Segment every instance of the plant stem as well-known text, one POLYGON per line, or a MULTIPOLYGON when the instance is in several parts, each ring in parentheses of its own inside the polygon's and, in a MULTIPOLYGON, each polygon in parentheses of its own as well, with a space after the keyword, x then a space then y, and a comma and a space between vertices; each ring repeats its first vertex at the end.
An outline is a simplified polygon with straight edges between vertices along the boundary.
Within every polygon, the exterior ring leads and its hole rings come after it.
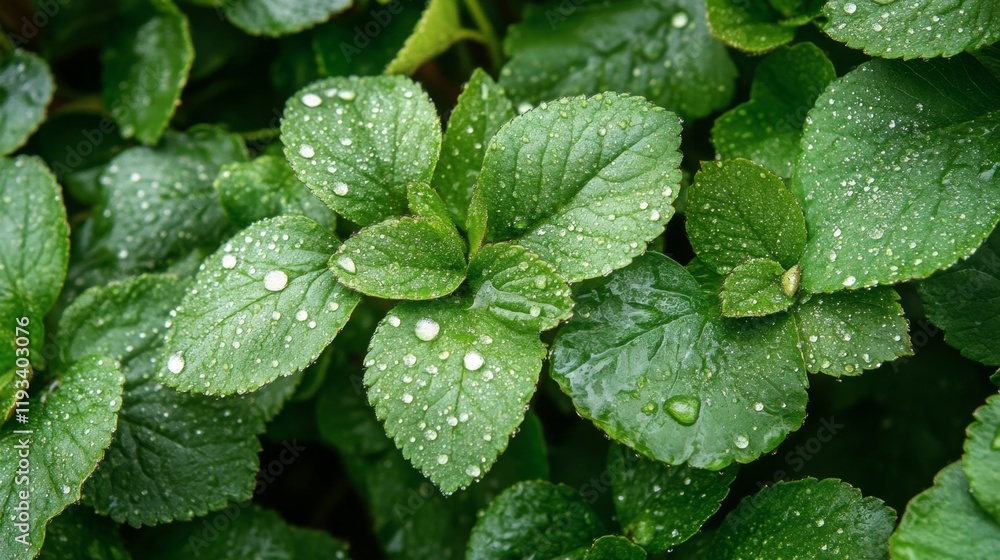
POLYGON ((478 0, 464 0, 465 5, 482 36, 483 41, 487 48, 494 69, 498 71, 502 64, 503 58, 500 44, 491 22, 480 4, 478 0))

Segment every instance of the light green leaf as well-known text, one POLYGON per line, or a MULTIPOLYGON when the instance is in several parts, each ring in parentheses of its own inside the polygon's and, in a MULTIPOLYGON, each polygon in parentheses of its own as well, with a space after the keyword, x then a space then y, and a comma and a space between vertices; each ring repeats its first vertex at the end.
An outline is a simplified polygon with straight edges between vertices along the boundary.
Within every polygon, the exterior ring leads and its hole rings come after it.
POLYGON ((194 285, 172 316, 171 326, 167 329, 159 374, 160 381, 184 391, 223 395, 254 390, 280 377, 291 375, 312 363, 343 327, 359 300, 358 296, 341 286, 326 265, 338 242, 331 232, 305 217, 282 216, 258 222, 237 235, 206 260, 196 277, 194 285))
POLYGON ((385 70, 385 74, 412 74, 424 63, 443 53, 452 45, 464 39, 478 38, 478 33, 463 29, 457 0, 430 0, 416 26, 385 70))
POLYGON ((970 254, 988 236, 1000 218, 1000 179, 993 176, 1000 163, 1000 143, 994 138, 1000 128, 1000 82, 971 57, 908 63, 873 59, 832 83, 809 114, 802 142, 805 149, 798 162, 792 187, 802 204, 810 234, 802 260, 802 288, 812 292, 864 287, 925 277, 970 254))
POLYGON ((514 328, 487 311, 473 308, 470 298, 451 298, 443 300, 399 304, 381 323, 373 337, 366 361, 365 385, 369 388, 369 398, 386 430, 409 461, 447 494, 466 486, 486 473, 507 444, 510 435, 522 421, 526 406, 535 388, 545 351, 536 333, 514 328))
POLYGON ((994 520, 1000 523, 1000 395, 992 395, 985 404, 975 411, 976 420, 968 427, 964 449, 965 453, 962 459, 963 468, 969 482, 970 491, 980 506, 990 514, 994 520))
POLYGON ((23 145, 30 135, 38 128, 45 116, 46 109, 52 98, 54 90, 54 82, 47 63, 40 57, 32 53, 20 49, 0 55, 0 155, 8 154, 23 145))
POLYGON ((864 290, 835 292, 831 294, 815 294, 803 299, 791 309, 795 317, 807 370, 812 373, 822 372, 837 377, 844 375, 860 375, 863 370, 872 369, 898 357, 912 354, 907 322, 899 302, 899 295, 890 287, 881 287, 864 290))
POLYGON ((1000 37, 1000 6, 990 0, 966 0, 958 3, 939 0, 917 0, 898 5, 890 5, 884 0, 830 0, 822 11, 828 19, 823 30, 833 38, 872 55, 887 58, 929 58, 939 56, 950 57, 967 50, 973 50, 997 41, 1000 37))
POLYGON ((417 84, 404 77, 352 77, 321 80, 301 90, 288 100, 281 126, 286 158, 298 177, 322 200, 341 215, 363 226, 407 213, 406 189, 410 181, 430 182, 440 148, 441 134, 437 113, 426 94, 417 84))
POLYGON ((948 270, 930 277, 920 285, 920 294, 929 318, 945 330, 945 340, 969 358, 989 365, 1000 366, 1000 229, 997 229, 968 261, 961 262, 948 270))
POLYGON ((875 497, 863 498, 860 491, 836 479, 807 479, 788 482, 779 482, 742 501, 739 507, 728 515, 713 540, 711 557, 725 560, 752 557, 776 558, 781 557, 826 559, 843 558, 879 560, 887 558, 887 543, 896 521, 895 512, 875 497))
POLYGON ((798 284, 799 269, 795 266, 786 271, 782 265, 770 259, 752 259, 734 268, 725 279, 720 295, 722 316, 731 317, 761 317, 787 309, 795 300, 793 296, 798 284))
POLYGON ((335 226, 335 215, 298 179, 281 156, 264 154, 249 162, 237 162, 224 165, 214 183, 223 211, 233 224, 242 228, 262 219, 283 215, 303 215, 332 230, 335 226))
POLYGON ((407 190, 407 195, 410 212, 417 216, 435 219, 446 224, 453 225, 453 221, 445 204, 440 195, 431 186, 426 183, 415 181, 409 184, 407 190))
POLYGON ((222 4, 226 18, 237 27, 250 34, 274 37, 298 32, 325 21, 334 15, 352 7, 354 0, 226 0, 222 4))
POLYGON ((194 54, 187 19, 170 0, 128 0, 121 3, 118 16, 102 51, 102 84, 103 98, 124 138, 135 138, 144 144, 155 144, 160 138, 174 113, 194 59, 194 54))
POLYGON ((758 53, 769 51, 792 41, 795 37, 796 26, 780 24, 781 15, 765 1, 750 2, 735 0, 707 0, 707 21, 713 35, 730 46, 747 52, 758 53))
POLYGON ((115 523, 108 519, 100 516, 85 506, 77 505, 68 508, 48 524, 44 543, 37 560, 130 560, 131 556, 126 549, 115 523))
POLYGON ((592 541, 601 535, 603 527, 601 521, 576 490, 564 485, 556 485, 540 481, 529 481, 516 484, 499 495, 481 514, 470 536, 466 558, 470 560, 538 560, 549 559, 582 547, 589 547, 592 541))
POLYGON ((484 308, 516 329, 526 325, 542 331, 551 329, 571 316, 573 303, 570 288, 551 266, 523 247, 506 242, 483 247, 470 262, 469 273, 470 287, 474 294, 474 308, 484 308))
POLYGON ((7 558, 33 558, 38 551, 45 536, 45 523, 80 498, 80 487, 97 465, 111 441, 121 403, 123 377, 112 359, 91 355, 70 366, 57 382, 44 388, 40 385, 32 385, 27 424, 9 423, 0 428, 0 448, 7 450, 0 462, 0 502, 4 522, 0 527, 0 556, 7 558), (25 448, 30 455, 29 473, 18 473, 19 453, 25 448), (30 435, 15 433, 15 430, 30 431, 30 435))
POLYGON ((647 556, 646 551, 632 543, 624 537, 610 535, 598 538, 589 549, 583 549, 575 551, 565 556, 560 556, 556 560, 646 560, 647 556))
POLYGON ((601 0, 575 4, 571 11, 559 8, 558 2, 528 8, 521 23, 511 28, 504 43, 510 60, 501 72, 500 83, 514 101, 537 103, 562 96, 595 94, 609 90, 642 95, 658 105, 688 118, 699 118, 728 105, 733 95, 736 70, 723 44, 712 36, 705 22, 705 0, 601 0))
POLYGON ((487 146, 498 130, 515 115, 512 105, 503 90, 482 69, 476 69, 465 86, 448 121, 448 126, 444 134, 441 152, 441 160, 436 168, 433 184, 445 202, 454 222, 464 227, 475 184, 479 176, 487 146))
POLYGON ((487 151, 478 183, 487 212, 486 242, 513 240, 540 256, 570 282, 607 274, 625 265, 645 250, 645 243, 659 235, 672 213, 680 182, 679 123, 676 116, 640 98, 601 93, 593 98, 566 98, 543 105, 510 121, 494 137, 487 151))
POLYGON ((698 532, 705 521, 717 511, 737 473, 735 466, 716 472, 684 466, 671 466, 644 458, 621 445, 613 445, 608 455, 608 471, 611 475, 615 513, 627 537, 650 553, 663 552, 686 540, 698 532))
POLYGON ((724 274, 749 259, 769 259, 777 262, 786 269, 797 264, 806 240, 806 225, 800 208, 794 197, 777 176, 759 165, 747 160, 739 159, 723 162, 706 162, 690 189, 686 211, 688 235, 693 248, 702 261, 724 274))
POLYGON ((994 558, 1000 556, 1000 526, 976 501, 971 493, 968 480, 958 461, 941 470, 935 478, 933 486, 915 497, 909 503, 897 529, 891 536, 889 548, 892 558, 900 560, 919 560, 930 558, 937 560, 968 560, 974 558, 994 558))
POLYGON ((744 158, 757 162, 783 178, 791 177, 799 154, 803 127, 807 113, 814 105, 816 99, 836 76, 834 67, 822 50, 807 42, 778 50, 768 56, 757 66, 749 100, 725 113, 716 120, 712 128, 713 141, 722 159, 744 158))
POLYGON ((582 286, 575 296, 576 314, 560 331, 551 351, 552 375, 573 400, 577 411, 614 439, 654 459, 671 464, 687 463, 693 467, 717 470, 735 461, 745 463, 776 447, 790 431, 798 428, 804 419, 807 381, 793 321, 786 313, 760 319, 741 320, 721 317, 717 305, 717 291, 707 294, 686 269, 663 255, 649 252, 623 271, 582 286))

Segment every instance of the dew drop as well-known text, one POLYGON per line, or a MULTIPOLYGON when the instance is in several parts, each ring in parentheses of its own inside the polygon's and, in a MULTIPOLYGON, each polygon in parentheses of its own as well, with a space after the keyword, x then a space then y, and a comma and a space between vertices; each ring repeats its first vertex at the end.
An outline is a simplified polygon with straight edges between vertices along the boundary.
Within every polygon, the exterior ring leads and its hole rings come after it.
POLYGON ((670 398, 664 403, 664 407, 672 418, 683 425, 690 426, 696 422, 700 413, 700 400, 693 396, 689 395, 679 395, 670 398))
POLYGON ((734 441, 735 446, 740 449, 746 449, 749 445, 749 441, 747 437, 742 435, 738 435, 734 441))
POLYGON ((466 470, 466 474, 473 477, 479 477, 481 474, 481 470, 479 466, 475 465, 470 465, 466 470))
POLYGON ((303 95, 301 99, 302 103, 309 107, 316 107, 322 104, 322 99, 317 95, 313 93, 308 93, 303 95))
POLYGON ((763 411, 764 407, 763 403, 759 402, 758 402, 754 404, 754 410, 758 412, 759 412, 763 411))
POLYGON ((448 455, 444 454, 437 456, 437 462, 442 465, 447 464, 447 463, 449 459, 448 455))
POLYGON ((235 256, 230 254, 225 254, 222 259, 222 264, 223 268, 230 269, 234 268, 237 264, 237 260, 235 256))
POLYGON ((315 156, 315 151, 313 147, 307 144, 304 144, 300 146, 298 151, 299 155, 305 158, 311 158, 315 156))
POLYGON ((401 399, 404 403, 408 404, 412 403, 414 398, 412 394, 407 393, 402 395, 401 399))
POLYGON ((267 272, 264 278, 264 285, 267 290, 274 292, 281 291, 287 286, 288 280, 287 274, 283 271, 279 270, 274 270, 267 272))
POLYGON ((404 355, 403 361, 406 366, 411 367, 415 365, 417 359, 416 358, 412 353, 405 356, 404 355))
POLYGON ((853 276, 848 276, 848 277, 844 279, 843 284, 845 287, 849 287, 854 285, 856 282, 856 278, 853 276))
POLYGON ((295 317, 298 321, 305 321, 308 319, 309 315, 307 311, 305 310, 300 310, 296 312, 295 317))
POLYGON ((349 193, 349 188, 347 184, 342 182, 339 182, 334 185, 333 192, 338 196, 345 196, 349 193))
POLYGON ((354 262, 349 256, 343 255, 337 259, 337 263, 341 268, 347 272, 352 274, 356 272, 356 267, 354 262))
POLYGON ((852 3, 848 3, 844 5, 844 12, 850 15, 850 14, 854 14, 856 12, 857 8, 856 4, 852 3))
POLYGON ((474 351, 470 351, 464 355, 463 361, 465 368, 471 371, 475 371, 481 368, 484 363, 483 357, 478 353, 474 351))
POLYGON ((168 360, 167 365, 168 370, 172 373, 177 374, 181 373, 185 366, 185 360, 181 352, 178 352, 171 355, 168 360))
POLYGON ((689 22, 689 16, 685 12, 681 11, 674 14, 671 20, 671 24, 674 28, 679 29, 683 28, 687 26, 689 22))
POLYGON ((440 325, 435 321, 428 318, 422 318, 417 323, 415 329, 415 333, 418 338, 423 341, 431 341, 438 337, 440 330, 440 325))

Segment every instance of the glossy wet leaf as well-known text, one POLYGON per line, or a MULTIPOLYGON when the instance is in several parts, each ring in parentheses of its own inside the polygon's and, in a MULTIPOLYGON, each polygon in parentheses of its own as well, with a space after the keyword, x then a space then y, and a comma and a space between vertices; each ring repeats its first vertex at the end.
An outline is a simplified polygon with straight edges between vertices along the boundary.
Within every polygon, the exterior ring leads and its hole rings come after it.
POLYGON ((687 231, 691 244, 701 261, 713 267, 720 273, 726 273, 749 259, 771 259, 787 269, 797 264, 806 240, 806 225, 800 208, 794 197, 777 176, 757 164, 747 160, 739 159, 720 162, 706 162, 690 188, 686 210, 687 231))
POLYGON ((1000 123, 1000 82, 971 57, 910 62, 871 60, 830 84, 809 114, 802 142, 804 150, 797 164, 793 187, 804 211, 810 234, 802 260, 802 288, 812 292, 864 287, 925 277, 970 254, 992 231, 1000 216, 1000 180, 993 178, 1000 161, 1000 143, 993 138, 1000 123))
POLYGON ((890 539, 890 551, 893 559, 910 560, 929 558, 945 560, 967 560, 973 558, 992 558, 1000 555, 1000 525, 976 501, 970 491, 969 483, 960 463, 955 462, 941 470, 935 478, 933 486, 913 498, 908 505, 898 527, 890 539))
POLYGON ((968 0, 956 3, 933 0, 916 0, 909 2, 897 3, 875 0, 829 0, 822 13, 829 19, 822 29, 833 38, 872 55, 884 58, 928 58, 940 56, 950 57, 967 50, 973 50, 997 41, 1000 37, 1000 8, 989 0, 968 0))
POLYGON ((608 455, 608 471, 611 475, 615 512, 626 536, 650 553, 663 552, 686 540, 698 532, 706 520, 717 511, 737 473, 735 465, 717 472, 684 466, 672 466, 647 459, 620 445, 613 445, 608 455))
POLYGON ((529 7, 522 22, 510 29, 504 44, 509 60, 500 75, 500 83, 515 102, 539 103, 563 96, 596 94, 607 90, 644 96, 653 102, 686 118, 699 118, 727 105, 733 94, 736 70, 723 44, 712 36, 706 24, 704 0, 599 0, 573 4, 572 10, 560 10, 557 3, 529 7))
POLYGON ((632 543, 624 537, 610 535, 598 538, 589 549, 581 549, 567 555, 557 557, 557 560, 645 560, 647 556, 646 551, 632 543))
POLYGON ((288 100, 281 125, 286 157, 299 178, 325 203, 344 217, 363 226, 407 213, 406 189, 410 181, 429 182, 435 167, 441 142, 440 126, 436 110, 423 90, 407 77, 332 78, 316 82, 301 90, 288 100))
POLYGON ((863 371, 877 367, 898 357, 912 354, 908 326, 899 302, 899 295, 889 286, 864 290, 844 291, 828 294, 816 294, 802 300, 792 308, 798 329, 807 370, 812 373, 822 372, 837 377, 844 375, 860 375, 863 371))
POLYGON ((490 468, 523 418, 525 408, 535 388, 545 350, 534 331, 515 328, 484 309, 475 309, 470 298, 449 298, 427 302, 407 302, 393 308, 374 334, 366 361, 365 383, 369 399, 386 430, 409 461, 447 495, 480 479, 490 468))
POLYGON ((728 317, 759 317, 782 311, 792 305, 796 299, 784 290, 784 286, 797 286, 796 269, 790 270, 787 277, 783 265, 768 259, 752 259, 734 268, 725 279, 720 295, 722 315, 728 317))
POLYGON ((233 237, 203 263, 189 292, 171 317, 158 370, 159 381, 183 391, 222 395, 254 390, 281 377, 291 375, 312 363, 346 323, 359 298, 336 281, 326 265, 338 242, 329 231, 305 217, 283 216, 258 222, 233 237))
POLYGON ((813 107, 816 99, 836 75, 832 64, 821 49, 810 43, 802 43, 778 50, 768 56, 757 66, 749 100, 725 113, 716 120, 712 128, 713 143, 723 159, 744 158, 757 162, 783 178, 790 178, 801 150, 800 142, 807 112, 813 107))
POLYGON ((54 90, 54 82, 47 63, 35 54, 19 49, 0 55, 0 155, 9 153, 21 146, 43 121, 47 107, 52 98, 54 90))
POLYGON ((353 0, 225 0, 222 4, 226 18, 237 27, 252 35, 261 35, 273 37, 294 33, 308 28, 327 20, 332 16, 348 9, 354 4, 353 0))
POLYGON ((614 439, 651 458, 670 464, 687 463, 694 467, 717 470, 733 462, 746 463, 775 448, 789 432, 802 425, 806 400, 806 375, 792 318, 784 313, 761 319, 731 319, 720 316, 716 292, 707 294, 686 269, 663 255, 649 252, 628 267, 608 277, 585 284, 577 291, 575 315, 560 331, 551 351, 552 375, 573 400, 577 411, 614 439))
MULTIPOLYGON (((589 98, 564 98, 541 106, 512 120, 495 135, 487 151, 478 183, 486 211, 486 242, 514 240, 554 266, 557 272, 571 282, 606 274, 623 266, 645 250, 645 244, 659 234, 671 216, 680 181, 679 124, 676 116, 639 98, 605 94, 589 98)), ((470 232, 483 226, 469 223, 470 232)))
POLYGON ((169 0, 127 0, 122 2, 108 38, 102 49, 102 96, 105 104, 120 127, 121 135, 127 139, 133 137, 145 144, 155 144, 160 138, 174 113, 194 59, 194 52, 186 16, 169 0))
POLYGON ((435 219, 446 224, 454 224, 445 203, 435 189, 426 183, 420 182, 412 182, 408 185, 407 192, 407 196, 410 212, 415 216, 435 219))
POLYGON ((589 545, 604 532, 601 521, 577 491, 567 486, 538 481, 530 481, 517 484, 500 494, 481 514, 470 536, 466 558, 470 560, 538 560, 551 558, 589 545))
POLYGON ((994 395, 975 412, 975 420, 968 428, 964 449, 965 453, 962 460, 963 469, 969 482, 970 491, 980 506, 990 514, 994 520, 1000 523, 1000 396, 994 395))
POLYGON ((971 359, 990 365, 1000 365, 1000 281, 1000 230, 993 233, 986 241, 969 259, 924 281, 920 286, 920 292, 928 317, 936 324, 944 329, 946 341, 971 359))
POLYGON ((46 528, 46 537, 42 548, 37 559, 42 560, 130 560, 131 556, 126 549, 115 523, 82 505, 75 505, 68 508, 50 522, 46 528))
POLYGON ((454 291, 466 277, 465 244, 452 224, 431 218, 405 217, 392 219, 365 228, 344 242, 330 260, 330 268, 343 285, 367 295, 389 299, 427 300, 442 297, 454 291))
POLYGON ((246 227, 256 221, 281 215, 303 215, 332 230, 335 224, 335 216, 330 209, 311 192, 295 175, 281 156, 265 154, 249 162, 237 162, 224 165, 214 183, 223 210, 231 222, 238 227, 246 227))
POLYGON ((780 14, 766 1, 751 2, 736 0, 707 0, 707 22, 714 35, 728 45, 747 52, 758 53, 769 51, 792 41, 795 37, 796 29, 794 25, 782 24, 780 14))
POLYGON ((385 74, 413 74, 421 65, 446 51, 453 44, 464 39, 477 37, 476 33, 463 29, 458 0, 430 0, 411 34, 406 40, 386 68, 385 74))
POLYGON ((473 190, 481 169, 487 146, 500 127, 514 117, 514 110, 504 91, 484 71, 477 69, 465 86, 448 120, 448 125, 443 137, 440 161, 435 171, 433 184, 445 202, 454 222, 464 228, 473 190))
POLYGON ((0 429, 0 446, 7 451, 0 462, 0 513, 5 522, 0 526, 0 556, 7 558, 32 558, 42 545, 47 521, 79 499, 81 486, 98 464, 110 442, 117 423, 117 413, 121 405, 123 378, 114 360, 91 354, 73 364, 51 386, 32 385, 27 424, 9 422, 0 429), (26 480, 23 473, 17 475, 20 450, 27 448, 30 455, 30 468, 26 480), (28 511, 29 523, 19 528, 13 521, 19 518, 18 508, 28 511), (30 430, 32 434, 16 434, 13 430, 30 430), (27 499, 22 498, 21 492, 27 492, 27 499))
POLYGON ((516 328, 528 327, 543 331, 554 327, 571 316, 573 303, 570 288, 551 266, 523 247, 507 243, 499 243, 483 247, 469 263, 469 285, 474 294, 474 308, 484 309, 516 328))

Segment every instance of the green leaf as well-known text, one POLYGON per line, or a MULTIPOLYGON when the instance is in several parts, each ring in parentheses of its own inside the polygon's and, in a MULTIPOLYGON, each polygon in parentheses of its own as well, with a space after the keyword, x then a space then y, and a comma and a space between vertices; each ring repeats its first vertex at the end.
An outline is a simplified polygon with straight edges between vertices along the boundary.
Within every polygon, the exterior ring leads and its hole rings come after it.
POLYGON ((907 322, 899 302, 899 296, 891 287, 882 287, 864 290, 844 291, 828 294, 816 294, 801 300, 793 309, 807 370, 812 373, 822 372, 837 377, 844 375, 860 375, 863 370, 872 369, 898 357, 912 354, 907 322))
POLYGON ((280 215, 303 215, 332 230, 335 226, 335 215, 298 179, 281 156, 262 155, 250 162, 238 162, 224 165, 214 183, 222 207, 227 217, 238 227, 245 227, 259 220, 280 215))
POLYGON ((728 515, 713 539, 711 558, 724 559, 755 557, 776 558, 780 557, 825 559, 842 558, 881 560, 887 557, 887 543, 896 521, 895 512, 881 501, 874 497, 863 498, 860 491, 838 480, 808 478, 791 482, 779 482, 742 501, 739 507, 728 515))
POLYGON ((713 34, 728 45, 741 50, 753 53, 762 53, 791 42, 795 38, 796 27, 779 23, 780 15, 765 1, 750 2, 735 0, 707 0, 707 22, 713 34))
POLYGON ((281 135, 286 157, 299 178, 322 200, 341 215, 363 226, 407 213, 406 187, 412 181, 430 182, 440 148, 441 134, 437 113, 426 94, 417 84, 405 77, 328 78, 307 86, 288 100, 281 126, 281 135))
POLYGON ((469 273, 470 287, 474 293, 474 308, 483 308, 515 328, 526 326, 542 331, 551 329, 571 316, 573 304, 570 288, 551 266, 523 247, 506 242, 483 247, 470 262, 469 273))
POLYGON ((592 541, 602 534, 602 522, 575 489, 540 481, 530 481, 516 484, 499 495, 481 514, 470 536, 466 558, 470 560, 537 560, 548 559, 582 547, 589 547, 592 541))
POLYGON ((864 287, 925 277, 970 254, 987 237, 1000 218, 1000 181, 993 178, 1000 159, 1000 143, 993 138, 1000 125, 1000 82, 971 57, 915 62, 871 60, 831 84, 809 114, 802 142, 805 149, 798 162, 793 188, 802 204, 810 234, 802 260, 802 288, 812 292, 864 287))
POLYGON ((415 181, 409 184, 407 190, 408 205, 411 213, 418 217, 431 218, 450 225, 454 225, 452 219, 446 206, 440 195, 431 186, 426 183, 415 181))
POLYGON ((736 466, 716 472, 684 466, 671 466, 646 459, 619 445, 613 445, 608 455, 608 471, 611 475, 615 512, 626 536, 650 553, 663 552, 695 535, 707 519, 717 511, 737 473, 736 466))
POLYGON ((968 427, 962 462, 964 471, 969 483, 970 491, 980 506, 990 514, 1000 524, 1000 395, 993 395, 987 401, 985 405, 976 410, 975 415, 976 420, 968 427))
POLYGON ((929 58, 939 56, 950 57, 967 50, 973 50, 997 41, 1000 37, 1000 11, 995 3, 989 0, 968 0, 957 4, 935 0, 916 0, 900 6, 887 6, 885 0, 830 0, 822 11, 828 19, 823 30, 833 38, 872 55, 887 58, 929 58))
POLYGON ((571 283, 605 274, 626 265, 645 250, 645 243, 659 235, 672 213, 680 182, 679 123, 676 116, 640 98, 601 93, 593 98, 565 98, 539 107, 512 120, 500 130, 489 144, 478 183, 487 211, 486 242, 514 240, 551 264, 571 283))
POLYGON ((945 339, 951 345, 957 348, 968 358, 994 366, 1000 365, 1000 278, 1000 229, 997 229, 968 261, 961 262, 948 270, 930 277, 920 285, 920 294, 929 318, 945 330, 945 339))
POLYGON ((609 90, 642 95, 658 105, 688 118, 699 118, 728 105, 733 95, 736 70, 724 46, 712 36, 706 24, 704 0, 603 0, 574 4, 571 11, 560 7, 558 2, 528 8, 522 22, 510 29, 504 47, 511 59, 501 72, 500 83, 512 99, 536 104, 562 96, 595 94, 609 90))
POLYGON ((4 522, 0 527, 0 556, 7 558, 33 558, 44 541, 46 522, 80 498, 80 487, 97 465, 111 441, 121 403, 123 378, 113 360, 91 355, 70 366, 57 382, 44 389, 38 385, 32 385, 27 424, 9 423, 0 428, 0 447, 8 451, 0 462, 0 501, 4 522), (29 473, 19 472, 19 452, 28 449, 30 461, 29 473), (17 433, 14 430, 30 431, 30 435, 17 433))
POLYGON ((54 81, 47 64, 40 56, 19 49, 0 55, 0 155, 8 154, 23 145, 30 135, 39 127, 45 116, 46 109, 52 99, 54 90, 54 81))
POLYGON ((790 47, 777 50, 762 61, 756 70, 749 100, 725 113, 716 120, 712 128, 713 141, 722 159, 744 158, 757 162, 785 179, 792 176, 795 163, 801 151, 800 143, 806 115, 829 82, 836 77, 834 67, 823 51, 811 43, 801 43, 790 47))
POLYGON ((50 522, 46 529, 47 535, 37 560, 130 560, 131 556, 126 549, 119 533, 117 525, 109 519, 100 516, 84 506, 76 505, 68 508, 50 522))
POLYGON ((534 391, 546 350, 535 333, 512 327, 488 311, 475 308, 469 298, 451 298, 443 300, 400 304, 382 321, 372 339, 366 362, 365 384, 369 389, 369 398, 386 430, 409 461, 447 494, 466 486, 487 472, 523 418, 527 403, 534 391))
POLYGON ((313 46, 320 69, 324 75, 335 76, 357 75, 362 76, 375 76, 383 73, 414 29, 422 14, 419 3, 403 7, 398 3, 384 8, 372 6, 369 10, 359 10, 317 27, 312 32, 313 46), (368 31, 377 30, 373 35, 368 31))
POLYGON ((195 279, 195 283, 173 315, 172 324, 166 331, 160 381, 184 391, 223 395, 254 390, 280 377, 291 375, 312 363, 343 327, 359 300, 358 296, 342 287, 327 267, 328 260, 338 243, 332 233, 305 217, 283 216, 256 223, 234 237, 204 262, 195 279))
POLYGON ((560 331, 551 351, 552 375, 573 400, 578 412, 592 421, 608 435, 651 458, 670 464, 687 463, 694 467, 718 470, 734 461, 746 463, 775 448, 791 430, 798 428, 804 419, 807 380, 794 325, 789 315, 781 314, 761 319, 739 320, 720 317, 715 293, 707 294, 681 265, 660 254, 648 253, 627 268, 607 278, 584 284, 576 295, 576 314, 560 331))
POLYGON ((482 69, 476 69, 465 86, 448 121, 448 126, 444 134, 441 152, 441 160, 435 171, 433 184, 444 200, 454 222, 464 227, 475 184, 479 176, 487 146, 502 125, 514 117, 514 110, 504 91, 482 69))
POLYGON ((344 242, 330 260, 330 267, 343 285, 367 295, 389 299, 427 300, 442 297, 454 291, 465 278, 466 267, 464 242, 452 224, 429 218, 405 217, 392 219, 365 228, 344 242))
POLYGON ((188 284, 168 275, 147 275, 87 291, 73 302, 62 315, 57 343, 69 361, 95 351, 119 360, 126 378, 118 428, 104 459, 84 486, 83 501, 114 520, 136 526, 186 519, 225 507, 228 502, 249 499, 255 484, 259 447, 255 435, 264 431, 264 404, 257 399, 276 389, 271 386, 251 395, 221 399, 178 392, 157 382, 155 376, 165 323, 170 320, 170 312, 182 299, 188 284))
POLYGON ((120 127, 122 138, 134 138, 145 144, 155 144, 160 138, 174 113, 194 59, 194 52, 186 17, 168 0, 128 0, 121 4, 120 11, 102 51, 102 89, 104 102, 120 127))
POLYGON ((734 268, 725 279, 720 295, 722 315, 728 317, 759 317, 785 310, 795 302, 794 295, 800 272, 796 266, 786 271, 782 265, 770 259, 752 259, 734 268))
POLYGON ((787 269, 797 264, 806 240, 806 225, 800 208, 794 197, 777 176, 759 165, 747 160, 739 159, 730 161, 705 163, 690 189, 686 212, 688 237, 700 260, 724 274, 749 259, 771 259, 787 269))
POLYGON ((298 32, 325 21, 334 15, 352 7, 354 0, 226 0, 222 5, 227 19, 237 27, 250 34, 274 37, 298 32))
POLYGON ((138 557, 151 560, 171 560, 202 557, 218 560, 273 559, 292 560, 343 560, 349 558, 346 546, 326 532, 289 525, 278 513, 247 502, 236 506, 236 515, 231 519, 223 514, 224 523, 213 518, 181 523, 174 523, 148 530, 140 535, 145 538, 134 547, 138 557))
POLYGON ((973 558, 994 558, 1000 555, 1000 526, 976 501, 970 491, 969 483, 958 461, 941 470, 935 478, 934 486, 919 494, 910 501, 898 527, 890 539, 890 550, 892 558, 902 560, 915 560, 927 558, 942 560, 967 560, 973 558))
POLYGON ((632 543, 624 537, 610 535, 598 538, 589 549, 577 550, 566 556, 560 556, 557 560, 646 560, 647 556, 646 551, 632 543))
POLYGON ((412 74, 424 63, 443 53, 452 45, 464 39, 477 38, 477 34, 462 27, 458 4, 457 0, 430 0, 411 34, 385 69, 385 74, 412 74))

